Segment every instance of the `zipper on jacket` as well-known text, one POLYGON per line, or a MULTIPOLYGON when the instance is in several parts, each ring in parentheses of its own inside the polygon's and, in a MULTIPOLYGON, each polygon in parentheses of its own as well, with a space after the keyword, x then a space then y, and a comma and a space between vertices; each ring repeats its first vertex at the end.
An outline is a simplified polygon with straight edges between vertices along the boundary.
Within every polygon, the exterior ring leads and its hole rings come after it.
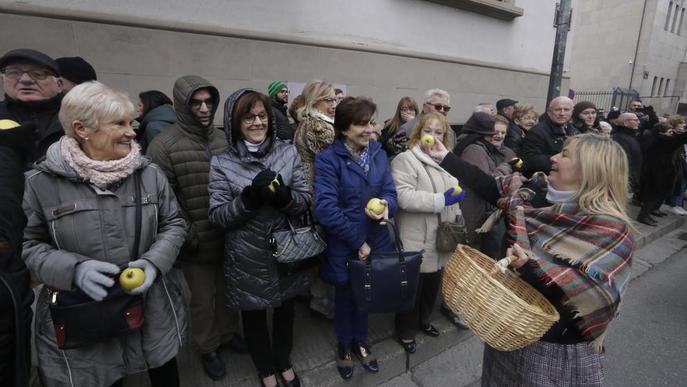
MULTIPOLYGON (((97 204, 101 230, 104 226, 102 210, 101 205, 101 201, 100 194, 96 193, 96 202, 97 204)), ((105 259, 106 262, 110 262, 108 251, 106 247, 105 240, 104 241, 102 230, 100 233, 102 246, 106 248, 103 249, 104 253, 105 259)))
POLYGON ((69 378, 70 384, 73 387, 75 387, 72 375, 72 373, 70 365, 65 353, 64 350, 60 350, 61 353, 66 364, 69 378))
POLYGON ((177 336, 179 343, 180 346, 183 345, 179 323, 177 316, 176 309, 175 309, 165 281, 164 276, 161 280, 164 289, 171 308, 172 310, 173 315, 177 332, 177 336))

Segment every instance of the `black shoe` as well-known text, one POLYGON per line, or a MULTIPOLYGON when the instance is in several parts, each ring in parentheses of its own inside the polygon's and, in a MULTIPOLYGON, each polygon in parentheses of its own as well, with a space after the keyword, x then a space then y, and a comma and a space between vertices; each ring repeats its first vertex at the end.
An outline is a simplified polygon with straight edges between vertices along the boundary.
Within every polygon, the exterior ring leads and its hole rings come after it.
MULTIPOLYGON (((268 387, 267 386, 264 382, 264 378, 271 376, 275 376, 276 379, 276 375, 268 375, 264 376, 260 374, 258 374, 258 377, 260 382, 260 386, 264 387, 268 387)), ((275 385, 275 387, 279 387, 279 383, 278 378, 275 385)))
POLYGON ((337 354, 336 363, 337 369, 341 377, 345 380, 350 379, 353 375, 353 369, 352 354, 350 345, 339 344, 337 348, 337 354))
POLYGON ((287 381, 283 376, 283 372, 287 371, 288 369, 279 374, 279 376, 280 376, 284 386, 287 387, 300 387, 301 385, 300 380, 298 376, 293 369, 294 377, 291 381, 287 381))
POLYGON ((227 343, 223 344, 229 349, 236 353, 243 354, 247 353, 248 351, 247 345, 246 345, 244 340, 241 335, 235 333, 227 343))
POLYGON ((412 354, 416 352, 416 342, 413 338, 411 342, 405 341, 404 340, 406 339, 399 339, 398 341, 407 353, 412 354))
POLYGON ((421 327, 421 331, 426 335, 432 337, 437 337, 441 334, 440 333, 433 325, 429 324, 425 325, 426 326, 421 327))
POLYGON ((201 355, 202 364, 205 372, 212 380, 217 381, 223 378, 226 374, 226 370, 224 361, 219 351, 216 350, 211 352, 201 355))
POLYGON ((652 211, 651 214, 652 215, 660 217, 664 217, 668 215, 669 214, 660 210, 654 210, 656 211, 652 211))
POLYGON ((469 329, 468 325, 456 314, 452 312, 449 308, 442 303, 440 309, 441 312, 452 324, 461 329, 469 329))
POLYGON ((378 373, 379 369, 378 363, 376 358, 371 352, 368 345, 365 343, 356 343, 353 347, 353 351, 356 355, 360 361, 362 366, 370 373, 378 373))
POLYGON ((657 221, 650 216, 648 215, 639 215, 637 219, 638 222, 651 226, 655 226, 658 224, 657 221))

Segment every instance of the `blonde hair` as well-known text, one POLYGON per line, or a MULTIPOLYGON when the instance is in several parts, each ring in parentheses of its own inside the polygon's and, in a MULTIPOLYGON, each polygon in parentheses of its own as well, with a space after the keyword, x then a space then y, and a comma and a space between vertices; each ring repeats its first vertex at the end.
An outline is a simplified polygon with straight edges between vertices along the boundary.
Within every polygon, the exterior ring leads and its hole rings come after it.
POLYGON ((64 129, 66 135, 70 137, 76 137, 72 127, 74 121, 81 121, 86 128, 98 130, 102 124, 127 116, 131 118, 135 117, 135 109, 133 104, 127 95, 121 92, 115 91, 102 83, 95 81, 89 81, 76 86, 67 93, 62 100, 58 118, 64 129))
POLYGON ((332 85, 320 80, 313 80, 305 86, 302 92, 305 102, 303 106, 298 111, 298 117, 302 119, 304 117, 309 116, 319 111, 314 107, 321 99, 330 95, 334 94, 334 89, 332 85))
POLYGON ((415 126, 412 130, 407 144, 410 149, 421 140, 420 139, 422 136, 422 131, 427 124, 432 120, 438 120, 445 130, 444 138, 442 142, 448 149, 451 144, 451 134, 452 130, 445 116, 442 114, 436 112, 432 112, 423 114, 415 126))
POLYGON ((626 211, 629 175, 629 170, 627 157, 621 146, 610 138, 591 133, 587 133, 570 137, 565 143, 580 169, 581 179, 580 187, 578 191, 578 204, 582 210, 591 214, 602 214, 616 217, 628 225, 631 229, 636 230, 626 211))
POLYGON ((496 124, 500 124, 508 126, 509 124, 509 120, 505 117, 499 114, 498 114, 494 116, 495 125, 496 124))

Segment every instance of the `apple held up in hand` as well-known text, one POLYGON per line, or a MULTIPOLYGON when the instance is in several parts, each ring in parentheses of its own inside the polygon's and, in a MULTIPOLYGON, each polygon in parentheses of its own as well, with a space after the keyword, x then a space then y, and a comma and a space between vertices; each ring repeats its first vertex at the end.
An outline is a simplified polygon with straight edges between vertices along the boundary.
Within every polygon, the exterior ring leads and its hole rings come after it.
POLYGON ((145 279, 145 273, 142 269, 135 267, 130 267, 123 270, 120 274, 119 278, 119 282, 122 288, 126 290, 131 290, 136 288, 140 286, 144 283, 145 279))
POLYGON ((433 146, 435 143, 435 139, 432 135, 428 134, 426 134, 422 136, 420 140, 422 145, 429 147, 433 146))
POLYGON ((385 210, 386 206, 382 200, 378 198, 373 198, 368 201, 368 202, 366 206, 367 209, 373 213, 377 215, 379 215, 383 214, 384 210, 385 210))
POLYGON ((459 185, 455 185, 457 186, 453 187, 453 193, 452 191, 451 195, 454 196, 460 195, 463 190, 461 186, 459 185))

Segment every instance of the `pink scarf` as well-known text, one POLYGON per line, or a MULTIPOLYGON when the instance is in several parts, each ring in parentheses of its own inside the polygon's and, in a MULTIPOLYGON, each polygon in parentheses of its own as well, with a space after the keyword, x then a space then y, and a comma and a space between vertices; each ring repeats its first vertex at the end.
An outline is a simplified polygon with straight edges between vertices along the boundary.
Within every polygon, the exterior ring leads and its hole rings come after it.
POLYGON ((136 168, 140 166, 142 161, 142 157, 140 153, 140 147, 136 142, 132 141, 131 149, 128 155, 121 159, 106 161, 101 161, 93 160, 85 154, 75 139, 67 136, 63 136, 60 142, 60 148, 62 156, 67 163, 72 167, 81 178, 101 189, 105 189, 112 184, 125 178, 132 174, 136 168))

